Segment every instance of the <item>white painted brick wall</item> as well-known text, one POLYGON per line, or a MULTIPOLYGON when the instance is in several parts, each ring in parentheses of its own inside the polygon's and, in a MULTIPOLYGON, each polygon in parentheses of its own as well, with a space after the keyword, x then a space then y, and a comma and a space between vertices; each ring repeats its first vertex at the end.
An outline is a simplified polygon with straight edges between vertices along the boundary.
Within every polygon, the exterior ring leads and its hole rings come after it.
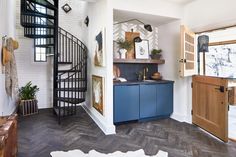
POLYGON ((81 41, 86 42, 88 34, 87 31, 88 30, 84 22, 85 19, 88 14, 87 13, 88 6, 88 2, 79 0, 59 0, 59 26, 68 31, 75 36, 81 40, 81 41), (70 12, 66 13, 63 11, 61 7, 66 3, 70 5, 72 9, 70 12))
MULTIPOLYGON (((16 5, 17 5, 16 10, 16 27, 17 37, 16 37, 19 42, 20 46, 18 50, 17 50, 15 54, 17 63, 18 74, 19 80, 19 85, 20 87, 26 84, 27 82, 32 81, 32 83, 37 85, 40 89, 39 93, 37 94, 37 98, 39 102, 39 108, 48 108, 52 107, 52 93, 53 89, 52 85, 53 81, 52 77, 53 75, 52 71, 53 63, 52 65, 53 59, 49 57, 48 62, 44 63, 38 63, 34 62, 34 56, 33 39, 27 38, 24 37, 23 27, 20 24, 20 0, 17 0, 16 5)), ((59 26, 73 34, 77 37, 83 41, 87 41, 86 30, 86 26, 82 25, 82 21, 86 18, 87 3, 83 1, 75 0, 60 0, 59 13, 59 26), (72 11, 70 13, 66 14, 60 7, 66 3, 68 3, 72 7, 72 11)))

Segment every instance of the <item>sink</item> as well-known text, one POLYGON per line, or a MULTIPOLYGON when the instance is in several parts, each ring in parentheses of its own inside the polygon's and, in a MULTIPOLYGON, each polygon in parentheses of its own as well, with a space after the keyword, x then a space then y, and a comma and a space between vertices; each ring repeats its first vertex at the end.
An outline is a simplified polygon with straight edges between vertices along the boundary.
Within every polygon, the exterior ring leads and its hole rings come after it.
POLYGON ((145 82, 156 82, 156 80, 142 80, 145 82))

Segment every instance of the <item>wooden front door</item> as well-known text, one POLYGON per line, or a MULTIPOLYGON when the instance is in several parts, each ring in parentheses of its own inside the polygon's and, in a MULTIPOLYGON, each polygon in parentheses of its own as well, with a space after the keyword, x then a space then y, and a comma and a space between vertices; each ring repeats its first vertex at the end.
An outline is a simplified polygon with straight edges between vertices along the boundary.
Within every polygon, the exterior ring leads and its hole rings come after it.
POLYGON ((216 136, 225 142, 228 142, 228 92, 227 88, 228 84, 228 80, 226 79, 212 77, 204 76, 193 76, 192 101, 192 108, 193 112, 192 119, 193 124, 195 124, 212 134, 216 136))

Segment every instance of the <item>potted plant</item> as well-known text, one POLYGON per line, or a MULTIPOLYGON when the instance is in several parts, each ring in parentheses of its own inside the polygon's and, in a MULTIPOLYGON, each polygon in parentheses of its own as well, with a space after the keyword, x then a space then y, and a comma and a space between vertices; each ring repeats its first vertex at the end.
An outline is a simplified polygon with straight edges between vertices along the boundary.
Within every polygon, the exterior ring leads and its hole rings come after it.
POLYGON ((132 49, 133 47, 133 42, 127 40, 119 39, 118 38, 118 42, 117 42, 119 46, 120 50, 119 51, 122 59, 125 59, 126 57, 126 52, 132 49))
POLYGON ((162 50, 160 49, 154 49, 151 51, 151 55, 150 55, 152 59, 160 59, 161 58, 161 54, 162 50))
POLYGON ((36 98, 36 94, 39 90, 40 89, 36 86, 38 85, 32 85, 32 83, 31 81, 29 82, 24 86, 19 89, 20 107, 19 105, 20 109, 20 113, 24 116, 33 114, 38 113, 38 106, 37 102, 38 102, 36 98))

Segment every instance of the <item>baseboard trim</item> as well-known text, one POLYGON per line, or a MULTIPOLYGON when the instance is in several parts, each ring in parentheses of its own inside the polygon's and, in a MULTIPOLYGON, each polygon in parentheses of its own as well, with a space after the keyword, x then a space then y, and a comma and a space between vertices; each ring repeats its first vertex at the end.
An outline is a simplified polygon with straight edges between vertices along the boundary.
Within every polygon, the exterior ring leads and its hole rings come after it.
POLYGON ((116 134, 115 130, 115 126, 113 125, 107 125, 99 120, 94 114, 86 105, 84 102, 81 106, 82 106, 82 107, 85 111, 93 120, 104 133, 106 135, 116 134))
POLYGON ((192 123, 191 119, 192 118, 186 115, 174 114, 173 115, 172 113, 171 118, 176 120, 180 122, 184 122, 192 124, 190 123, 192 123))

